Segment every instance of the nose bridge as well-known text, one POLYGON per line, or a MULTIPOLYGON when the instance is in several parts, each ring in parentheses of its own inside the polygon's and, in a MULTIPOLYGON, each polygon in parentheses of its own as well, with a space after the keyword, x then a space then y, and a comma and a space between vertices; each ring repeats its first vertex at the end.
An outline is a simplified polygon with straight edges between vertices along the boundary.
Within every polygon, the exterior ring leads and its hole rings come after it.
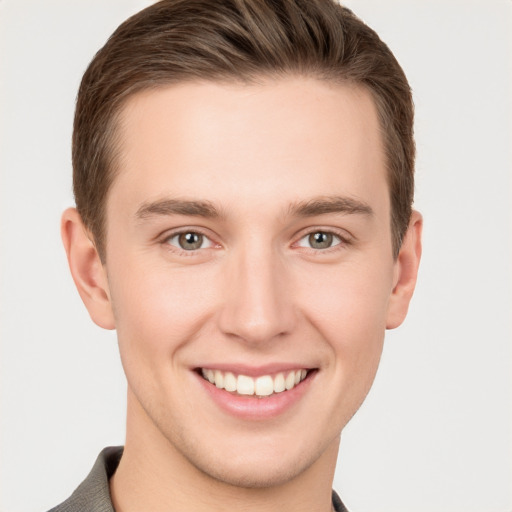
POLYGON ((227 286, 225 298, 220 316, 220 329, 227 334, 236 336, 249 343, 263 343, 271 340, 277 336, 289 333, 292 329, 295 321, 293 304, 291 294, 287 293, 288 283, 287 273, 283 259, 270 243, 265 243, 254 237, 233 251, 228 259, 227 280, 227 286))

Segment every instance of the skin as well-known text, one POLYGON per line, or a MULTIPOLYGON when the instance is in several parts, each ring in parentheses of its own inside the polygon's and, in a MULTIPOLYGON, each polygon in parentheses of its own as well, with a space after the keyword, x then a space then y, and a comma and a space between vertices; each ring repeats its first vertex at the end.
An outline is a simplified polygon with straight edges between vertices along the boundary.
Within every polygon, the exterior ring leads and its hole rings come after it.
POLYGON ((102 265, 90 236, 73 208, 63 214, 62 233, 73 277, 93 320, 105 329, 117 328, 121 356, 128 382, 128 411, 125 453, 110 485, 116 511, 155 510, 281 510, 328 511, 341 431, 363 401, 372 384, 379 362, 386 328, 396 328, 405 317, 414 288, 421 251, 421 216, 414 212, 398 258, 392 256, 389 191, 386 180, 385 162, 375 106, 368 92, 355 86, 330 84, 309 78, 290 77, 277 80, 263 79, 258 85, 190 83, 139 93, 129 100, 122 114, 120 171, 107 198, 106 262, 102 265), (223 365, 266 365, 276 363, 316 370, 300 399, 280 415, 264 420, 250 420, 225 413, 206 393, 195 368, 223 365), (176 201, 203 201, 217 210, 218 217, 187 211, 174 212, 176 201), (203 234, 203 247, 192 251, 179 248, 179 232, 203 234), (324 249, 311 244, 310 233, 333 233, 332 246, 324 249), (341 207, 348 202, 362 207, 355 211, 341 207))

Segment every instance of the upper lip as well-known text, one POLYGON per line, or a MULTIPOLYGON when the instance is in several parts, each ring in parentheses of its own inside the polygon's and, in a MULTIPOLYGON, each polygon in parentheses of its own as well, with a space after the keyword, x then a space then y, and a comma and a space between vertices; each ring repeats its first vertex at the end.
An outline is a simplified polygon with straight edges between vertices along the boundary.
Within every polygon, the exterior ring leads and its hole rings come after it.
POLYGON ((315 368, 310 365, 306 365, 299 363, 273 363, 255 366, 256 365, 238 364, 226 364, 204 363, 206 364, 195 367, 196 370, 204 369, 217 370, 224 372, 230 372, 234 374, 256 377, 264 375, 270 375, 290 371, 302 369, 311 370, 315 368))

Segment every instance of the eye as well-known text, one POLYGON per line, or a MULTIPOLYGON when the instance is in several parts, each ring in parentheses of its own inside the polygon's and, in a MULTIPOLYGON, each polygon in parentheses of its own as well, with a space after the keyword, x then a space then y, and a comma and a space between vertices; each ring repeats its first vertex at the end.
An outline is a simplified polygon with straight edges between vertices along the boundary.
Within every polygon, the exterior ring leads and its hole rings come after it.
POLYGON ((166 239, 167 243, 173 246, 186 251, 193 251, 206 248, 212 247, 213 243, 204 235, 200 233, 192 231, 188 231, 175 234, 166 239))
POLYGON ((317 231, 308 234, 299 240, 298 245, 300 247, 305 247, 314 249, 319 250, 327 249, 342 243, 342 239, 338 236, 332 233, 324 231, 317 231))

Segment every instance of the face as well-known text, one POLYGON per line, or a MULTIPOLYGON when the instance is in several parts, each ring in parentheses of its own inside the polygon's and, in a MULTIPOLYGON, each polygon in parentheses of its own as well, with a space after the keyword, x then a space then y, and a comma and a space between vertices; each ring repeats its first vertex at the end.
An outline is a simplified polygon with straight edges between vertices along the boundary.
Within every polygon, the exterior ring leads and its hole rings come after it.
POLYGON ((368 393, 377 368, 390 311, 390 298, 397 281, 397 263, 392 256, 389 195, 376 110, 369 94, 360 88, 292 77, 253 85, 190 83, 137 94, 127 103, 120 126, 121 146, 120 171, 108 196, 106 262, 108 293, 129 388, 128 432, 145 424, 146 443, 170 447, 205 474, 235 485, 260 486, 288 481, 322 460, 335 457, 339 434, 368 393))

